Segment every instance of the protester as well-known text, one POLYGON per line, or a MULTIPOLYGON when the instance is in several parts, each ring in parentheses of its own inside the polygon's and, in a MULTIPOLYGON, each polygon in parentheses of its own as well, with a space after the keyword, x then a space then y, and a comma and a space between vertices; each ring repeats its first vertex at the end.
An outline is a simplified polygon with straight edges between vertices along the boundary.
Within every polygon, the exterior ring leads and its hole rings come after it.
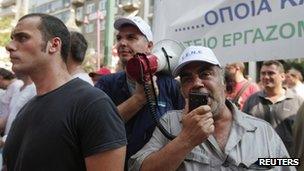
POLYGON ((257 84, 251 81, 246 79, 244 75, 245 67, 244 63, 240 62, 234 62, 236 63, 227 64, 225 70, 226 68, 226 72, 228 72, 236 82, 235 87, 234 87, 232 92, 227 93, 227 98, 236 104, 239 108, 240 109, 242 109, 245 101, 246 101, 249 96, 253 94, 259 90, 259 88, 257 84))
POLYGON ((243 111, 256 117, 263 119, 271 124, 275 129, 283 141, 290 155, 293 154, 292 125, 294 121, 294 118, 300 106, 303 102, 302 98, 289 89, 283 88, 283 82, 285 78, 284 68, 282 64, 278 61, 271 60, 263 62, 262 67, 260 71, 260 79, 263 85, 264 89, 254 94, 247 99, 244 106, 243 111))
POLYGON ((123 67, 122 63, 119 59, 115 67, 115 72, 120 72, 124 70, 124 67, 123 69, 124 66, 123 67))
POLYGON ((82 67, 82 64, 85 58, 85 56, 87 48, 87 42, 83 35, 80 33, 79 32, 71 31, 70 34, 71 38, 71 43, 70 52, 67 59, 67 66, 68 70, 72 77, 72 78, 76 78, 77 77, 87 82, 92 85, 94 85, 92 80, 82 67))
POLYGON ((1 160, 1 164, 0 168, 2 168, 2 149, 5 144, 5 141, 10 129, 13 122, 17 114, 20 110, 32 97, 36 95, 36 91, 35 86, 31 79, 27 76, 23 75, 17 75, 17 78, 23 81, 23 86, 13 94, 11 100, 9 104, 9 108, 8 113, 0 116, 0 128, 2 131, 2 135, 4 136, 0 139, 1 157, 0 155, 1 160))
MULTIPOLYGON (((19 89, 23 84, 23 82, 22 81, 17 79, 15 75, 11 72, 3 68, 0 68, 0 88, 5 90, 0 99, 0 132, 2 136, 4 134, 4 130, 6 123, 10 110, 10 105, 12 100, 14 96, 19 90, 19 89)), ((0 170, 2 167, 2 147, 4 146, 4 142, 3 142, 5 138, 0 137, 0 165, 0 170)))
MULTIPOLYGON (((13 94, 16 93, 23 84, 23 82, 17 79, 13 73, 3 68, 0 68, 0 88, 6 90, 1 99, 0 104, 0 116, 2 117, 6 117, 9 111, 9 105, 11 101, 13 94)), ((4 123, 0 123, 0 125, 2 124, 4 123)))
POLYGON ((32 13, 24 16, 20 18, 12 32, 11 37, 12 39, 6 47, 10 54, 10 58, 13 64, 12 69, 17 73, 28 74, 36 85, 37 96, 28 102, 21 110, 15 120, 7 137, 3 152, 4 164, 7 170, 69 170, 73 171, 80 170, 123 170, 126 140, 123 123, 114 105, 105 93, 91 86, 78 78, 72 80, 66 66, 67 57, 69 52, 70 44, 70 35, 68 30, 61 20, 55 17, 45 14, 32 13))
MULTIPOLYGON (((225 94, 226 94, 226 96, 228 96, 229 94, 231 94, 235 92, 236 83, 237 84, 235 80, 234 75, 228 72, 227 72, 227 69, 224 74, 225 85, 226 85, 225 91, 226 90, 226 93, 225 94)), ((230 99, 230 100, 233 100, 233 99, 230 99)), ((227 97, 229 99, 229 97, 227 97)))
POLYGON ((23 81, 23 85, 13 94, 11 100, 9 104, 9 109, 7 114, 3 116, 0 117, 0 129, 5 131, 4 132, 3 136, 4 135, 2 140, 5 142, 5 140, 8 134, 11 127, 12 123, 20 110, 30 99, 36 95, 36 88, 33 82, 29 76, 28 75, 18 74, 17 73, 17 78, 23 81))
MULTIPOLYGON (((0 89, 0 102, 1 102, 3 95, 4 97, 5 91, 5 90, 1 88, 0 89)), ((1 109, 0 108, 0 110, 1 110, 1 109)))
POLYGON ((100 69, 95 72, 90 72, 89 75, 91 78, 94 84, 95 85, 101 77, 112 73, 111 72, 108 68, 104 67, 101 67, 100 69))
MULTIPOLYGON (((242 170, 249 169, 258 170, 263 167, 254 163, 260 158, 278 158, 289 157, 288 153, 283 143, 280 138, 269 124, 261 120, 245 114, 240 111, 229 101, 225 99, 225 93, 224 76, 219 61, 211 49, 199 46, 189 46, 183 53, 180 58, 179 63, 174 71, 174 76, 180 76, 181 82, 181 90, 183 95, 186 100, 186 106, 184 110, 173 110, 164 115, 161 120, 165 128, 178 137, 170 141, 156 128, 151 139, 138 153, 131 157, 129 164, 130 170, 187 170, 191 171, 206 170, 242 170), (191 111, 188 110, 188 100, 190 92, 203 93, 208 93, 208 104, 200 106, 191 111)), ((296 170, 292 167, 277 167, 276 170, 296 170)))
POLYGON ((6 91, 2 88, 0 88, 0 99, 1 99, 5 92, 6 91))
POLYGON ((299 95, 304 99, 304 84, 302 83, 303 81, 303 77, 300 71, 299 71, 296 69, 292 68, 288 70, 286 74, 286 79, 285 81, 288 88, 289 88, 296 92, 295 93, 299 95))
MULTIPOLYGON (((112 99, 117 106, 120 114, 126 123, 125 125, 128 139, 127 154, 126 160, 140 149, 147 143, 150 138, 155 127, 155 123, 152 118, 147 104, 147 100, 145 96, 143 85, 137 83, 128 77, 125 71, 122 71, 114 74, 103 76, 95 86, 105 91, 112 99)), ((119 18, 114 22, 114 26, 118 31, 117 35, 116 35, 118 55, 125 69, 128 60, 132 58, 137 53, 143 53, 147 55, 150 54, 153 47, 153 42, 152 33, 149 25, 139 17, 131 17, 127 18, 119 18)), ((177 81, 166 75, 158 73, 156 74, 157 80, 156 90, 158 88, 157 116, 160 116, 168 110, 177 109, 181 109, 183 106, 183 101, 179 91, 179 86, 177 81)))
POLYGON ((295 152, 293 156, 295 158, 299 158, 300 160, 300 165, 297 169, 300 171, 304 170, 304 132, 303 134, 304 126, 304 102, 299 109, 297 113, 297 114, 294 125, 293 130, 294 146, 293 146, 295 150, 293 151, 295 152))

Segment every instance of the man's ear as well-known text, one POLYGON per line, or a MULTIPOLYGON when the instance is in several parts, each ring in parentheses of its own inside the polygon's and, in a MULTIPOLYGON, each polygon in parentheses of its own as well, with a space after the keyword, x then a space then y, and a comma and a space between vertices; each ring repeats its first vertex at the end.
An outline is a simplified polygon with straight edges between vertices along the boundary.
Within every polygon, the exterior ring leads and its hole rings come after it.
POLYGON ((61 44, 61 39, 57 37, 54 38, 47 42, 51 43, 50 44, 49 51, 51 53, 55 53, 59 51, 60 53, 61 46, 62 42, 61 44))
POLYGON ((153 44, 153 42, 151 41, 148 42, 148 47, 150 51, 151 52, 152 52, 153 44))
POLYGON ((281 77, 283 81, 285 81, 286 77, 285 73, 281 73, 281 77))
POLYGON ((237 70, 241 70, 239 66, 235 66, 233 67, 237 70))

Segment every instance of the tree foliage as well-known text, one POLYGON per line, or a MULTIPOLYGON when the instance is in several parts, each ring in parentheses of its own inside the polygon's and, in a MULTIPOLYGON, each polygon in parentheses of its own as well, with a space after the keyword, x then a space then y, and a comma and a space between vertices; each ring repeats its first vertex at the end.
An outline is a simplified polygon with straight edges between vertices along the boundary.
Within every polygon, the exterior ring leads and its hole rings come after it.
POLYGON ((8 29, 11 28, 11 24, 14 18, 12 16, 8 16, 6 17, 1 17, 0 20, 0 30, 8 29))
POLYGON ((11 24, 14 18, 10 16, 8 17, 1 17, 0 20, 0 46, 4 46, 9 42, 10 38, 10 34, 11 24))
POLYGON ((10 34, 8 33, 0 33, 0 46, 4 46, 9 42, 10 38, 10 34))

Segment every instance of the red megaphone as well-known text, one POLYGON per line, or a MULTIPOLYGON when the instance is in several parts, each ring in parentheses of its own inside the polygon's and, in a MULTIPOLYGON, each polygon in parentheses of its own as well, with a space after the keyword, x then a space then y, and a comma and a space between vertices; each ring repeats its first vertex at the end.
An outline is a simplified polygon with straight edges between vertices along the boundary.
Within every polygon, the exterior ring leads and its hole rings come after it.
POLYGON ((142 83, 150 81, 151 77, 149 76, 152 75, 157 71, 158 65, 157 57, 154 55, 146 55, 142 53, 137 53, 134 57, 129 60, 128 61, 126 67, 126 71, 129 77, 139 83, 142 84, 142 83))

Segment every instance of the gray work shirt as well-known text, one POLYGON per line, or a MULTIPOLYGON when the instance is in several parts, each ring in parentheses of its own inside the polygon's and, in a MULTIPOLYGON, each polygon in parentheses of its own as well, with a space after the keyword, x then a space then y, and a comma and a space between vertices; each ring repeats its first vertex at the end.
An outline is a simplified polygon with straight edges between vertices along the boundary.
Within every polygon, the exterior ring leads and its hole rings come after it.
MULTIPOLYGON (((228 101, 227 104, 233 112, 233 121, 231 129, 224 153, 227 156, 226 159, 221 159, 213 149, 209 143, 205 142, 194 148, 185 158, 177 170, 182 171, 186 170, 190 171, 213 170, 217 171, 220 170, 248 170, 248 168, 255 170, 256 165, 253 164, 260 158, 281 158, 290 157, 283 143, 280 138, 271 126, 270 124, 262 120, 246 114, 240 111, 228 101)), ((129 170, 134 171, 139 170, 144 159, 152 153, 158 151, 170 142, 160 131, 158 128, 156 128, 150 141, 138 152, 129 159, 129 170)), ((182 111, 180 110, 170 111, 160 119, 165 129, 172 134, 177 135, 181 132, 182 126, 181 122, 182 116, 182 111)), ((281 167, 277 166, 272 170, 297 170, 293 167, 281 167)))
POLYGON ((304 132, 303 134, 304 126, 304 102, 300 108, 299 108, 294 125, 293 129, 294 141, 295 152, 293 157, 300 158, 300 165, 298 168, 299 171, 303 171, 304 169, 304 132))
POLYGON ((286 94, 280 98, 276 103, 272 103, 271 101, 267 99, 267 95, 264 91, 260 91, 250 96, 245 103, 243 109, 244 112, 267 121, 275 128, 283 121, 287 118, 288 118, 296 114, 299 108, 303 102, 303 99, 298 95, 289 89, 286 89, 285 93, 286 94))
POLYGON ((302 98, 290 89, 286 89, 285 93, 278 101, 274 103, 267 99, 267 95, 264 91, 260 91, 254 94, 248 98, 244 105, 243 110, 244 112, 254 116, 262 119, 270 123, 276 131, 281 138, 285 145, 290 155, 294 153, 294 148, 292 128, 296 113, 303 102, 302 98))

